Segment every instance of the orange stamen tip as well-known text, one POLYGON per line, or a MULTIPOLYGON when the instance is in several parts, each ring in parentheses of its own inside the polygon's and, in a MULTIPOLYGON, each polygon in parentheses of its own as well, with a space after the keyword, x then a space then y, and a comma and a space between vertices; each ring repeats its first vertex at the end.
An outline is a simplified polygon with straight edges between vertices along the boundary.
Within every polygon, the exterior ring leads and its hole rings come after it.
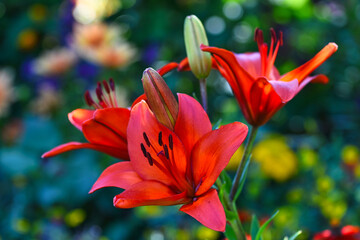
POLYGON ((335 51, 337 51, 338 47, 339 46, 335 43, 333 42, 329 42, 331 43, 327 44, 333 47, 334 47, 335 51))

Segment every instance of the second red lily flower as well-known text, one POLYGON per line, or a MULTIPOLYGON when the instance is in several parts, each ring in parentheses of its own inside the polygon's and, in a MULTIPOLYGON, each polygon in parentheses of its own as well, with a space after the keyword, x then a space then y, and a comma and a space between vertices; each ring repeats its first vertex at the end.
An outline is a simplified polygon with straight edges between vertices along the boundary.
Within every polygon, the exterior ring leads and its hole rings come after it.
MULTIPOLYGON (((255 39, 258 44, 259 52, 236 54, 227 50, 214 47, 201 46, 201 50, 212 53, 217 63, 217 68, 230 85, 235 96, 247 121, 254 126, 260 126, 264 124, 283 106, 289 101, 306 85, 310 82, 328 83, 328 78, 324 75, 318 75, 311 77, 307 77, 311 73, 333 54, 338 48, 335 43, 330 43, 326 46, 313 58, 309 61, 301 66, 283 75, 280 75, 274 64, 277 53, 279 48, 282 43, 282 32, 277 39, 275 31, 271 29, 271 43, 269 48, 267 44, 263 42, 263 33, 258 28, 255 32, 255 39)), ((186 68, 185 63, 183 67, 186 68)))

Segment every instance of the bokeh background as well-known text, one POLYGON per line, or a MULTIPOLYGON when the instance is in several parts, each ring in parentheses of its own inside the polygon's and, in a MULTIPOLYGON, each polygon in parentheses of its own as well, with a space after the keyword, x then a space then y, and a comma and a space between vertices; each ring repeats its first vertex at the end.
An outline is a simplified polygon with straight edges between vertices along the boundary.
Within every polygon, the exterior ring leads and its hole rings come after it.
MULTIPOLYGON (((284 73, 307 61, 329 42, 336 42, 340 49, 315 72, 329 75, 330 81, 327 85, 310 84, 259 131, 245 188, 238 201, 240 215, 247 228, 253 213, 265 221, 276 209, 281 211, 266 232, 265 239, 280 239, 301 229, 303 233, 299 239, 311 239, 313 234, 333 226, 360 225, 360 113, 360 3, 356 0, 264 0, 173 0, 52 0, 2 0, 0 6, 0 239, 77 239, 82 240, 99 239, 103 240, 118 239, 222 239, 223 235, 205 228, 190 217, 178 212, 178 207, 142 207, 126 210, 112 207, 112 198, 120 189, 103 189, 91 195, 87 193, 103 169, 119 160, 90 150, 79 150, 48 159, 40 159, 41 154, 57 145, 70 141, 85 141, 81 133, 68 122, 67 113, 86 106, 83 95, 86 90, 94 90, 96 82, 112 77, 117 84, 121 105, 126 107, 143 91, 140 79, 146 67, 158 68, 171 61, 179 61, 186 56, 183 38, 183 22, 186 15, 195 14, 204 22, 210 45, 225 48, 235 52, 257 51, 257 46, 253 39, 254 28, 259 27, 264 30, 265 39, 270 40, 269 27, 284 33, 284 45, 280 48, 276 63, 280 73, 284 73)), ((209 113, 212 122, 224 124, 235 121, 245 121, 227 84, 217 72, 213 71, 208 79, 209 113)), ((165 78, 173 91, 199 96, 198 82, 192 74, 173 72, 165 78)), ((241 148, 227 168, 233 174, 241 153, 241 148)))

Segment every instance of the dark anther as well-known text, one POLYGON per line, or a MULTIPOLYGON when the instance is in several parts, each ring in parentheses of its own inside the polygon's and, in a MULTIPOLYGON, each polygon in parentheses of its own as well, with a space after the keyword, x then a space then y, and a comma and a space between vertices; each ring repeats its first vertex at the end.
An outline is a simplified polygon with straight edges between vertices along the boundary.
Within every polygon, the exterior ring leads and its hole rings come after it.
POLYGON ((107 81, 103 80, 103 85, 107 93, 110 93, 110 87, 107 81))
POLYGON ((159 132, 158 141, 159 145, 162 146, 163 145, 162 136, 162 132, 161 131, 159 132))
POLYGON ((273 38, 274 43, 275 43, 277 39, 275 30, 272 28, 270 30, 272 40, 273 38))
POLYGON ((114 91, 115 89, 115 84, 113 79, 111 77, 109 81, 111 90, 114 91))
POLYGON ((170 150, 173 150, 173 139, 172 135, 169 135, 169 146, 170 150))
POLYGON ((143 132, 143 137, 148 147, 152 146, 151 145, 149 140, 145 132, 143 132))
POLYGON ((280 46, 284 45, 283 44, 283 33, 281 30, 279 34, 280 36, 279 35, 280 46))
POLYGON ((86 91, 84 96, 85 98, 86 103, 90 106, 91 106, 95 103, 92 98, 89 92, 90 91, 86 91))
POLYGON ((167 145, 165 143, 164 148, 165 156, 168 160, 169 158, 169 153, 167 145))
POLYGON ((144 157, 147 157, 147 152, 144 145, 141 143, 140 147, 141 145, 141 149, 143 153, 144 157))
POLYGON ((98 85, 96 89, 96 94, 100 102, 102 99, 103 94, 101 86, 98 82, 98 85))
POLYGON ((146 156, 151 167, 152 165, 153 167, 153 159, 150 153, 148 152, 147 151, 146 156))
POLYGON ((255 33, 254 40, 260 44, 260 45, 263 44, 263 32, 258 28, 256 28, 255 33))

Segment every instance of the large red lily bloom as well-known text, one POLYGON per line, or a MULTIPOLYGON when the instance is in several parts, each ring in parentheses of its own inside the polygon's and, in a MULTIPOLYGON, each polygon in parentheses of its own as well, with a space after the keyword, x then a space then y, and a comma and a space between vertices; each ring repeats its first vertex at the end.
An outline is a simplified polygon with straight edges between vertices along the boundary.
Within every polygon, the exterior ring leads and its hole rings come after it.
MULTIPOLYGON (((68 118, 71 123, 83 133, 88 142, 87 143, 73 142, 66 143, 56 147, 42 155, 43 158, 53 157, 54 156, 69 151, 77 149, 91 149, 105 153, 117 158, 125 160, 129 160, 129 157, 127 147, 126 133, 130 115, 130 109, 120 107, 117 102, 115 87, 113 80, 109 82, 103 81, 102 84, 98 83, 96 90, 98 101, 94 101, 88 91, 85 94, 86 103, 91 107, 95 108, 95 110, 85 109, 77 109, 68 114, 68 118)), ((178 63, 170 63, 158 70, 160 76, 165 74, 178 66, 178 63)), ((142 100, 146 99, 145 93, 133 102, 133 106, 142 100)))
MULTIPOLYGON (((319 75, 308 77, 311 73, 333 54, 338 48, 335 43, 330 43, 326 46, 308 62, 297 68, 283 75, 280 75, 274 64, 279 47, 282 43, 282 34, 277 38, 274 30, 271 30, 272 35, 271 39, 270 50, 267 44, 263 42, 263 35, 261 30, 257 29, 255 33, 255 39, 258 44, 259 52, 236 54, 227 50, 215 47, 201 46, 202 50, 212 53, 217 63, 217 68, 230 85, 235 96, 247 121, 254 126, 260 126, 264 124, 282 107, 289 101, 306 85, 310 82, 327 83, 329 79, 324 75, 319 75)), ((186 62, 180 65, 186 66, 186 62)))
POLYGON ((211 188, 221 172, 228 163, 231 157, 239 147, 247 135, 248 130, 246 125, 238 122, 226 125, 216 130, 212 130, 211 124, 207 115, 199 103, 191 97, 184 94, 178 94, 179 104, 179 111, 173 131, 161 124, 156 118, 146 102, 142 101, 132 108, 127 132, 128 148, 131 162, 120 162, 110 166, 103 172, 91 189, 90 193, 104 187, 118 187, 126 190, 114 198, 114 206, 120 208, 129 208, 146 205, 172 205, 183 204, 180 210, 192 216, 205 226, 218 231, 225 231, 226 219, 223 207, 220 201, 216 190, 211 188))
POLYGON ((355 226, 347 225, 349 226, 344 226, 343 228, 334 230, 323 230, 325 231, 319 233, 314 236, 313 240, 359 240, 360 238, 360 228, 355 226))

